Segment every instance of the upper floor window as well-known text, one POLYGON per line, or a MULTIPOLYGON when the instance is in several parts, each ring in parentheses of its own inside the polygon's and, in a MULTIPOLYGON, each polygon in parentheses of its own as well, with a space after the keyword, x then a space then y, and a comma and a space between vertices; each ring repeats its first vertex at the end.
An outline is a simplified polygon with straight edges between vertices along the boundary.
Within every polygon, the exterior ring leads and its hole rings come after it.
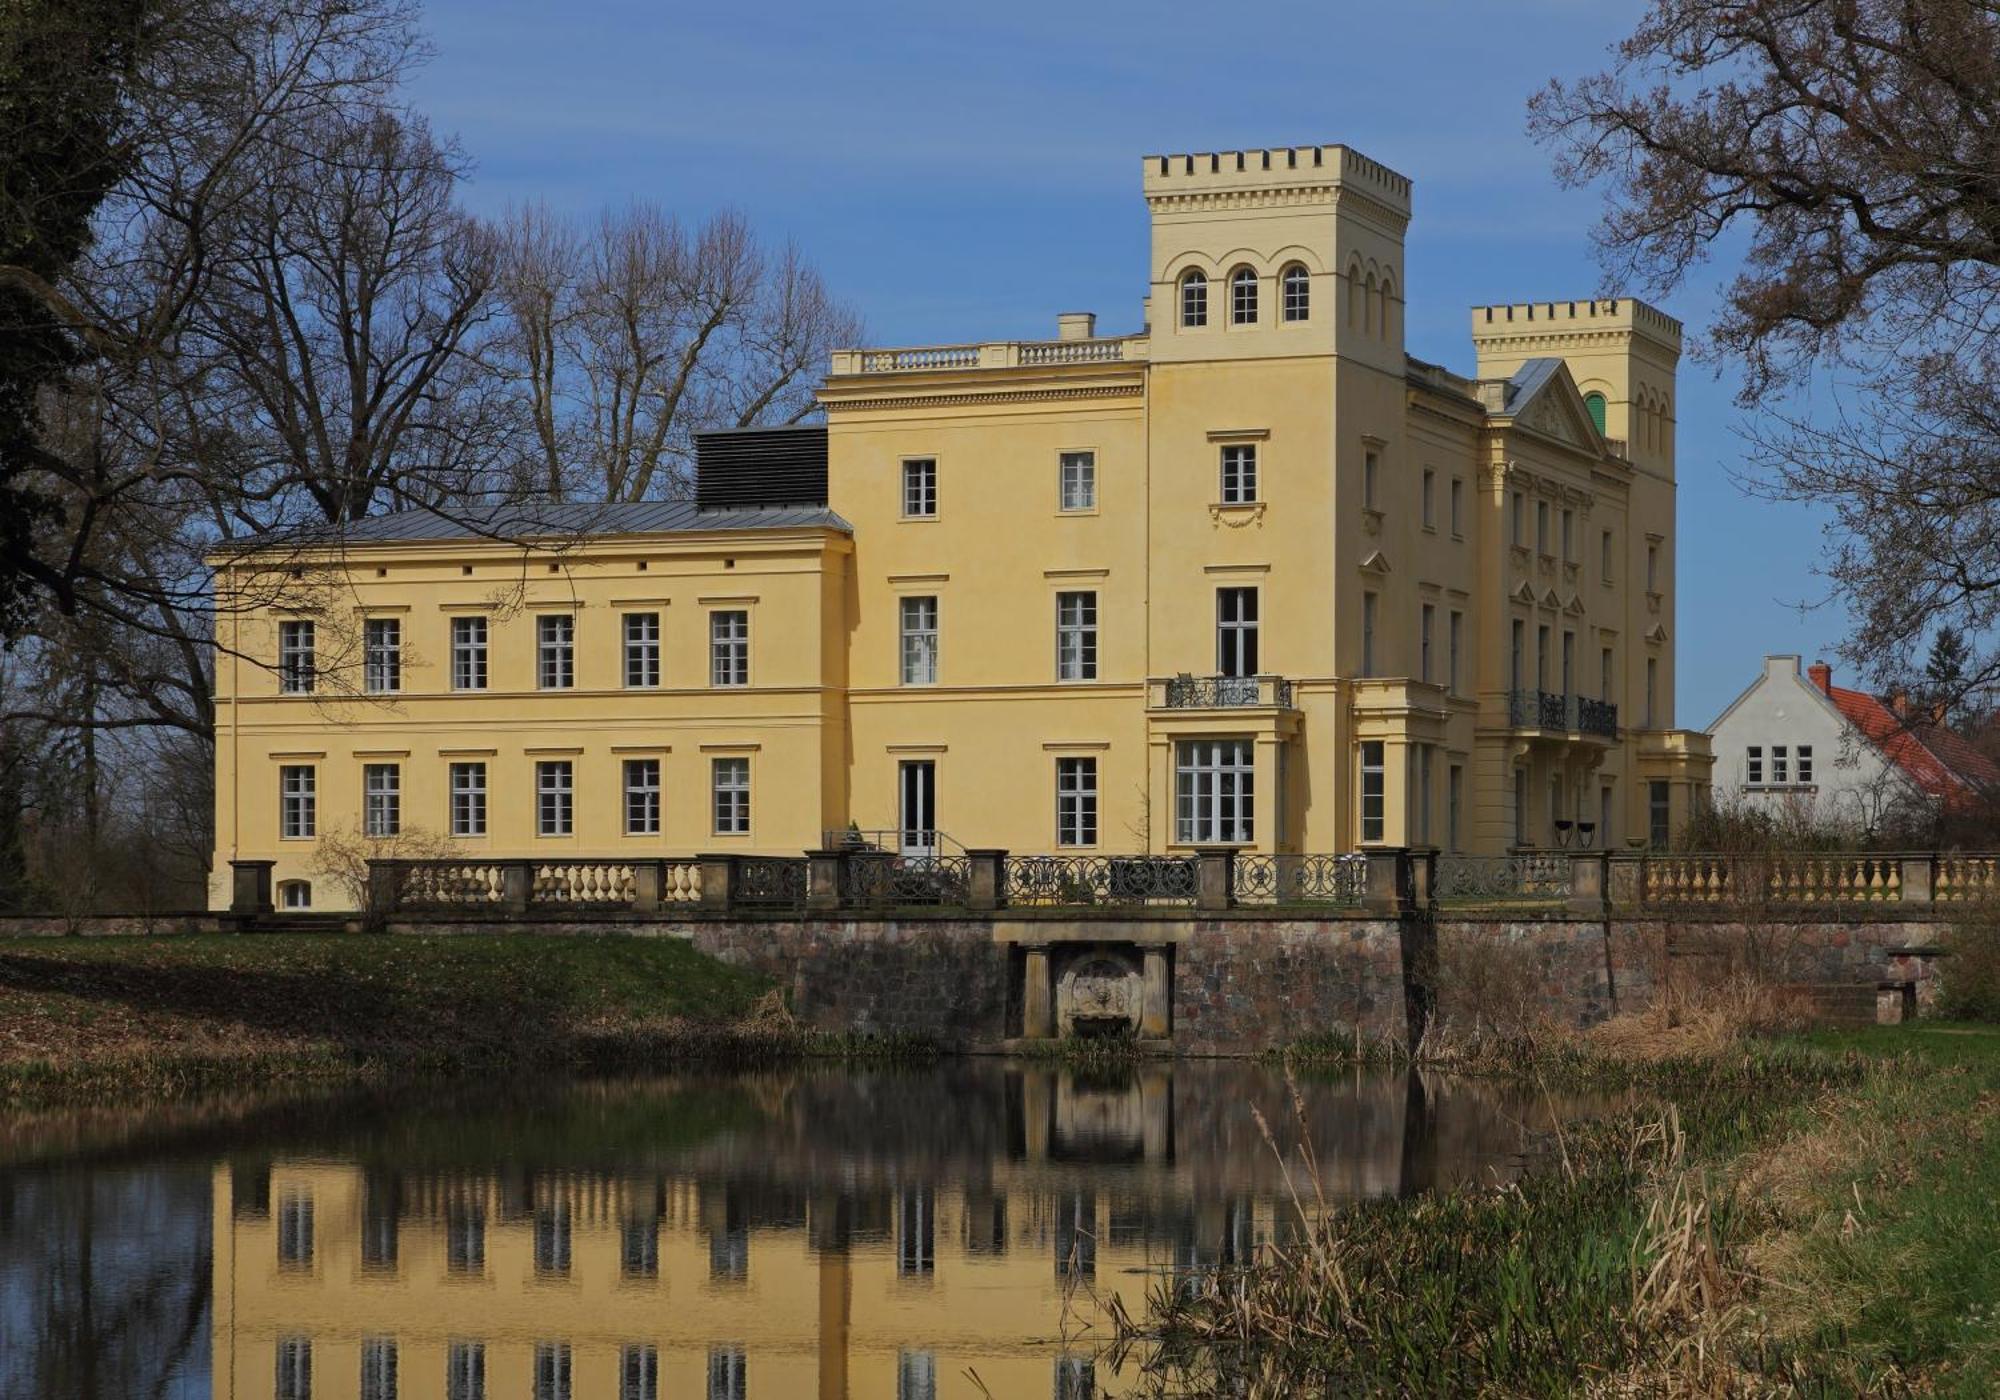
POLYGON ((713 831, 719 835, 742 835, 750 832, 750 760, 744 757, 714 758, 712 766, 713 831))
POLYGON ((548 614, 537 617, 538 659, 538 687, 545 689, 571 688, 574 684, 574 618, 567 614, 548 614))
POLYGON ((1584 403, 1588 413, 1598 433, 1602 435, 1606 432, 1607 414, 1607 401, 1604 393, 1592 391, 1584 396, 1584 403))
POLYGON ((937 514, 937 464, 934 458, 906 459, 902 464, 902 485, 903 515, 908 518, 934 518, 937 514))
POLYGON ((1543 500, 1536 502, 1536 547, 1539 554, 1546 555, 1550 554, 1550 530, 1549 503, 1543 500))
POLYGON ((1372 449, 1364 453, 1362 485, 1362 503, 1365 509, 1378 510, 1379 468, 1380 454, 1372 449))
POLYGON ((486 766, 484 762, 454 762, 449 767, 449 822, 451 835, 463 837, 485 836, 487 823, 487 801, 486 766))
POLYGON ((661 773, 660 760, 656 758, 626 759, 623 764, 625 831, 628 835, 658 834, 661 829, 661 773))
POLYGON ((483 690, 487 688, 487 651, 488 621, 484 616, 455 617, 452 621, 452 645, 451 683, 454 690, 483 690))
POLYGON ((1614 538, 1612 530, 1606 529, 1601 532, 1600 545, 1601 556, 1600 565, 1601 581, 1606 584, 1612 583, 1614 578, 1614 538))
POLYGON ((1813 751, 1811 745, 1798 745, 1795 751, 1796 769, 1796 780, 1799 784, 1806 785, 1813 783, 1813 751))
POLYGON ((1524 492, 1516 491, 1510 495, 1510 543, 1517 548, 1525 544, 1524 536, 1525 524, 1524 520, 1525 502, 1524 492))
POLYGON ((1455 477, 1451 480, 1449 491, 1450 513, 1450 527, 1453 537, 1460 538, 1463 534, 1463 478, 1455 477))
POLYGON ((537 834, 541 836, 568 836, 573 834, 574 784, 573 764, 568 759, 536 762, 537 834))
POLYGON ((1386 824, 1386 780, 1385 743, 1379 740, 1365 740, 1360 745, 1360 839, 1364 842, 1379 842, 1384 839, 1386 824))
POLYGON ((310 693, 314 688, 316 673, 316 625, 310 620, 290 620, 279 623, 279 641, 278 664, 281 693, 294 694, 310 693))
POLYGON ((624 617, 624 684, 630 688, 655 688, 661 684, 659 615, 655 612, 627 613, 624 617))
POLYGON ((1181 844, 1218 843, 1246 845, 1254 841, 1254 776, 1253 745, 1248 740, 1200 740, 1179 742, 1176 757, 1176 838, 1181 844))
POLYGON ((310 765, 282 765, 280 769, 281 789, 281 836, 288 839, 310 839, 316 835, 316 769, 310 765))
POLYGON ((1561 512, 1560 530, 1561 557, 1565 563, 1575 562, 1573 530, 1573 511, 1566 508, 1561 512))
POLYGON ((1057 643, 1058 679, 1065 681, 1088 681, 1097 678, 1097 594, 1091 591, 1062 592, 1057 595, 1057 643))
POLYGON ((1434 627, 1435 608, 1433 604, 1423 603, 1420 610, 1420 679, 1428 684, 1432 679, 1432 646, 1434 627))
POLYGON ((1231 301, 1231 323, 1238 325, 1255 324, 1258 318, 1258 280, 1256 274, 1251 268, 1239 268, 1232 274, 1230 283, 1231 301))
POLYGON ((1094 453, 1089 451, 1062 452, 1059 459, 1059 508, 1064 511, 1087 511, 1096 509, 1097 500, 1094 453))
POLYGON ((1655 543, 1649 543, 1646 558, 1646 587, 1649 592, 1658 592, 1658 571, 1659 546, 1655 543))
POLYGON ((1221 447, 1221 501, 1225 504, 1245 504, 1255 502, 1258 498, 1257 448, 1255 444, 1228 444, 1221 447))
POLYGON ((938 600, 934 595, 904 597, 901 601, 901 678, 904 685, 934 685, 938 678, 938 600))
POLYGON ((1098 797, 1097 761, 1094 757, 1065 757, 1057 759, 1057 846, 1094 846, 1097 842, 1098 797))
POLYGON ((1258 590, 1253 587, 1226 587, 1217 589, 1218 673, 1231 677, 1247 677, 1259 674, 1259 607, 1258 590))
POLYGON ((1373 592, 1364 592, 1362 598, 1361 677, 1373 677, 1376 673, 1376 641, 1379 595, 1373 592))
POLYGON ((747 685, 749 681, 748 630, 748 612, 741 610, 719 610, 711 614, 711 684, 718 687, 747 685))
POLYGON ((1285 322, 1302 322, 1308 320, 1310 301, 1310 277, 1306 269, 1300 264, 1291 264, 1286 267, 1281 275, 1282 301, 1282 317, 1285 322))
POLYGON ((1422 525, 1427 530, 1435 530, 1435 484, 1436 474, 1433 469, 1425 468, 1422 473, 1421 484, 1421 505, 1422 525))
POLYGON ((1448 616, 1447 690, 1453 694, 1458 693, 1460 682, 1463 613, 1454 609, 1448 616))
POLYGON ((1775 784, 1782 785, 1788 783, 1788 757, 1787 746, 1777 745, 1770 749, 1770 763, 1771 781, 1775 784))
POLYGON ((366 690, 377 693, 397 692, 401 689, 401 635, 400 620, 393 618, 370 618, 364 622, 364 682, 366 690))
POLYGON ((1207 279, 1200 270, 1191 270, 1182 277, 1180 284, 1180 304, 1181 326, 1188 328, 1204 327, 1207 322, 1207 279))

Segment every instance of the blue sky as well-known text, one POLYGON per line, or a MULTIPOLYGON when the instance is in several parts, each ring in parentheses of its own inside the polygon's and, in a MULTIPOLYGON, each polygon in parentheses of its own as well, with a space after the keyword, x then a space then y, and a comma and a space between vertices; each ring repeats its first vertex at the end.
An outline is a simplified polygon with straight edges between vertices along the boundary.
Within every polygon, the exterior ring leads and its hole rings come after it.
MULTIPOLYGON (((478 166, 467 202, 485 213, 528 199, 575 211, 646 198, 690 219, 735 206, 770 236, 795 238, 865 318, 875 343, 924 343, 1051 334, 1056 310, 1095 309, 1103 331, 1136 330, 1148 256, 1138 159, 1147 153, 1341 141, 1414 178, 1416 213, 1408 235, 1408 349, 1469 372, 1468 307, 1494 301, 1583 297, 1607 290, 1588 248, 1597 197, 1556 188, 1546 155, 1524 137, 1524 100, 1551 76, 1593 72, 1641 8, 1624 0, 1406 0, 1394 5, 1257 3, 1188 8, 1113 0, 1014 0, 1002 5, 653 0, 429 0, 426 22, 439 54, 413 83, 412 101, 461 141, 478 166)), ((1746 499, 1732 478, 1742 457, 1731 367, 1683 361, 1680 400, 1679 724, 1701 728, 1755 675, 1764 652, 1831 650, 1847 623, 1837 606, 1800 611, 1826 592, 1813 570, 1824 540, 1811 512, 1746 499)), ((1664 306, 1697 332, 1713 310, 1707 287, 1684 290, 1664 306)))

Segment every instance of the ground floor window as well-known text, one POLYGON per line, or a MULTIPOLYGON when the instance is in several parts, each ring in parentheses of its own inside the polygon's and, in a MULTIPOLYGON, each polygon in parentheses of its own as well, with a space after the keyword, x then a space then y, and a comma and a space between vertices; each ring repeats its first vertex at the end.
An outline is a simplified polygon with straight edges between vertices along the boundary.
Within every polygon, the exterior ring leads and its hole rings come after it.
POLYGON ((1451 765, 1448 769, 1447 794, 1447 839, 1448 849, 1454 852, 1462 850, 1462 802, 1463 768, 1459 765, 1451 765))
POLYGON ((294 880, 282 882, 278 888, 279 906, 288 909, 306 909, 312 906, 312 887, 310 882, 294 880))
POLYGON ((573 834, 573 803, 574 799, 573 766, 569 760, 539 761, 536 766, 537 808, 537 831, 540 836, 567 836, 573 834))
POLYGON ((750 812, 749 759, 742 757, 713 759, 712 771, 714 832, 719 835, 733 835, 748 834, 750 830, 750 812))
POLYGON ((1246 845, 1254 841, 1254 771, 1252 742, 1245 740, 1181 741, 1177 751, 1176 798, 1176 837, 1180 843, 1220 843, 1246 845))
POLYGON ((1385 839, 1385 809, 1386 803, 1385 744, 1380 740, 1360 743, 1360 832, 1362 842, 1379 842, 1385 839))
POLYGON ((1528 798, 1527 793, 1528 775, 1525 769, 1515 769, 1513 773, 1513 810, 1514 844, 1518 847, 1532 846, 1528 828, 1528 798))
POLYGON ((363 769, 364 783, 364 832, 370 838, 394 837, 400 833, 400 767, 396 764, 366 764, 363 769))
POLYGON ((625 760, 624 764, 625 830, 627 835, 656 835, 661 830, 661 793, 660 760, 649 758, 625 760))
POLYGON ((311 765, 284 765, 280 767, 281 783, 281 836, 290 839, 312 838, 316 833, 316 771, 311 765))
POLYGON ((1649 844, 1655 849, 1665 849, 1671 842, 1669 785, 1666 781, 1655 780, 1648 783, 1648 812, 1649 844))
POLYGON ((1097 844, 1098 802, 1097 760, 1093 757, 1066 757, 1057 759, 1057 845, 1062 846, 1093 846, 1097 844))
POLYGON ((457 762, 450 765, 450 830, 452 835, 460 837, 483 836, 486 832, 486 765, 482 762, 457 762))

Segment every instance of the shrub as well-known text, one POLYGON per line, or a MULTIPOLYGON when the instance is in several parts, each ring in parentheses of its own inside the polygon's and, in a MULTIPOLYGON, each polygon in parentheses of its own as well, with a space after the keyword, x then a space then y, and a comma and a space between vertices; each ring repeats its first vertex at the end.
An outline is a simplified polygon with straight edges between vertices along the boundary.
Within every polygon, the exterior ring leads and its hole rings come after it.
POLYGON ((1951 1018, 2000 1023, 2000 911, 1988 909, 1958 922, 1944 941, 1949 956, 1943 961, 1940 972, 1941 982, 1938 1011, 1951 1018))

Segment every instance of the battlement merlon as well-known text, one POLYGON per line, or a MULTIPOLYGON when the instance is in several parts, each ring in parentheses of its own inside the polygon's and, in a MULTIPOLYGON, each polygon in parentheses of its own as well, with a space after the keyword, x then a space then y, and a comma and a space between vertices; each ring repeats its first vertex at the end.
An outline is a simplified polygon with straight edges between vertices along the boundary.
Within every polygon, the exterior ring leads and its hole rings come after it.
POLYGON ((1412 179, 1344 145, 1334 144, 1144 156, 1142 188, 1148 203, 1156 208, 1221 196, 1301 196, 1327 198, 1337 189, 1360 193, 1406 225, 1412 210, 1412 179))
POLYGON ((1564 344, 1576 344, 1580 338, 1609 334, 1627 335, 1653 352, 1652 357, 1671 367, 1677 362, 1682 348, 1682 326, 1678 320, 1634 297, 1546 301, 1476 306, 1470 312, 1472 338, 1484 357, 1489 350, 1528 354, 1539 352, 1561 355, 1564 344))

